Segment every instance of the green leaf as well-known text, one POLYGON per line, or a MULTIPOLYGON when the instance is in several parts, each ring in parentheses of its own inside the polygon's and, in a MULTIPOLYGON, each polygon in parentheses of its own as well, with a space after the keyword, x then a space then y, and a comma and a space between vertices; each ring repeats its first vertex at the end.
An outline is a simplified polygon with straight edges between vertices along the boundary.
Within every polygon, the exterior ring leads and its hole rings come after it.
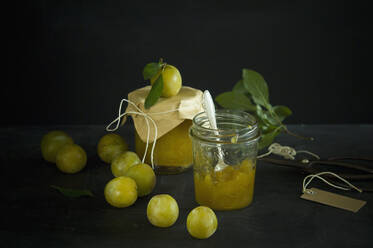
POLYGON ((264 134, 267 134, 271 132, 277 128, 278 128, 278 126, 272 125, 264 125, 259 128, 261 128, 261 132, 264 134))
POLYGON ((287 106, 279 105, 278 106, 274 106, 273 109, 273 110, 281 122, 287 117, 291 115, 292 113, 292 112, 287 106))
POLYGON ((276 128, 276 129, 266 134, 262 134, 260 139, 259 142, 259 150, 261 150, 266 147, 272 144, 275 137, 281 132, 280 128, 276 128))
POLYGON ((230 92, 226 92, 219 95, 215 98, 215 101, 221 106, 225 108, 232 109, 234 109, 246 111, 255 111, 256 109, 255 105, 253 105, 250 99, 242 93, 232 91, 230 92))
POLYGON ((93 193, 91 191, 87 190, 83 190, 73 189, 65 188, 54 185, 51 185, 49 186, 57 190, 64 195, 71 198, 76 198, 84 196, 94 197, 93 193))
POLYGON ((161 68, 161 64, 159 63, 149 63, 144 67, 143 72, 144 81, 145 80, 147 80, 151 78, 156 75, 161 68))
POLYGON ((258 125, 262 134, 266 134, 273 131, 274 130, 280 126, 276 125, 273 125, 269 123, 264 121, 260 118, 256 117, 258 121, 258 125))
POLYGON ((259 118, 263 121, 265 125, 270 126, 268 125, 273 125, 278 126, 282 124, 268 111, 263 110, 260 106, 261 105, 257 105, 256 108, 256 113, 259 118))
POLYGON ((232 90, 234 92, 242 93, 244 94, 248 92, 243 83, 243 80, 239 80, 234 86, 232 90))
POLYGON ((269 103, 269 96, 268 87, 266 82, 262 76, 258 73, 252 70, 248 69, 243 69, 242 72, 242 77, 244 86, 247 90, 252 96, 253 99, 256 104, 259 104, 267 108, 267 109, 271 109, 271 105, 269 103))
POLYGON ((147 109, 154 105, 161 96, 163 88, 163 78, 161 73, 160 75, 153 85, 146 99, 145 98, 145 103, 144 105, 146 109, 147 109))

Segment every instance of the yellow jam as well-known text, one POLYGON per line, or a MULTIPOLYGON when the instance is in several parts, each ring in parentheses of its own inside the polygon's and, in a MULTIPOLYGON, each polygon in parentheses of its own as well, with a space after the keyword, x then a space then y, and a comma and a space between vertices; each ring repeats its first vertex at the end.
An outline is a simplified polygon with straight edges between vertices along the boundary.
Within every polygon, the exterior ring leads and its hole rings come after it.
POLYGON ((216 172, 212 170, 204 173, 196 171, 194 172, 195 194, 196 201, 201 205, 207 206, 215 210, 230 210, 242 208, 247 206, 252 202, 254 189, 255 171, 255 165, 252 160, 244 160, 240 165, 234 166, 229 166, 220 171, 216 172))
MULTIPOLYGON (((192 148, 192 142, 188 134, 190 126, 192 125, 192 120, 186 120, 178 126, 157 140, 153 156, 155 165, 159 168, 160 173, 170 174, 182 172, 191 166, 193 161, 192 148)), ((135 146, 136 152, 140 157, 140 158, 144 155, 146 143, 141 140, 136 132, 135 139, 135 146)), ((152 145, 150 142, 145 160, 147 164, 151 164, 150 156, 152 145)))

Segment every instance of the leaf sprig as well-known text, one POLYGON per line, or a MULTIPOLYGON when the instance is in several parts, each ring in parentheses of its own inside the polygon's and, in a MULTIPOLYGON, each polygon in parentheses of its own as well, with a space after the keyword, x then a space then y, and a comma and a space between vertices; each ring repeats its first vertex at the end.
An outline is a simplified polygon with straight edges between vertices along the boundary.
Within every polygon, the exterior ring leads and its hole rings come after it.
POLYGON ((94 197, 93 193, 89 190, 83 189, 75 189, 65 188, 58 186, 54 185, 50 185, 50 187, 55 189, 59 191, 62 194, 67 197, 72 198, 76 198, 84 196, 94 197))
POLYGON ((143 70, 143 74, 144 80, 149 80, 155 76, 159 73, 159 76, 154 83, 147 97, 146 97, 144 105, 146 109, 148 109, 156 103, 161 96, 162 95, 163 85, 164 85, 161 71, 163 71, 167 64, 163 62, 163 59, 161 58, 158 63, 149 63, 145 66, 143 70))
POLYGON ((301 138, 311 140, 314 138, 309 138, 298 135, 291 132, 288 129, 282 122, 293 113, 287 106, 282 105, 272 106, 269 101, 269 93, 268 86, 261 74, 253 70, 247 69, 242 69, 242 79, 237 82, 231 91, 220 94, 215 99, 219 105, 225 108, 236 109, 250 112, 257 118, 259 127, 262 134, 259 143, 259 149, 262 149, 270 145, 278 134, 282 132, 301 138))

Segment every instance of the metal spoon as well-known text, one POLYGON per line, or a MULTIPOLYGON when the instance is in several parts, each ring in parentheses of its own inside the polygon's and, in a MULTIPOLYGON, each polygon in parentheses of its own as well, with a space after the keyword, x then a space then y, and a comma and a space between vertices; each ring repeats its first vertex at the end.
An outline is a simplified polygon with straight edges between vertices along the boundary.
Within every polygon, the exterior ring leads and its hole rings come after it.
MULTIPOLYGON (((215 134, 218 134, 216 120, 215 112, 215 108, 211 95, 208 90, 205 90, 203 94, 203 105, 202 103, 205 112, 208 118, 211 130, 212 129, 216 129, 215 134)), ((220 171, 227 167, 228 166, 224 161, 224 154, 220 145, 221 144, 217 144, 218 154, 218 161, 214 169, 216 171, 220 171)))

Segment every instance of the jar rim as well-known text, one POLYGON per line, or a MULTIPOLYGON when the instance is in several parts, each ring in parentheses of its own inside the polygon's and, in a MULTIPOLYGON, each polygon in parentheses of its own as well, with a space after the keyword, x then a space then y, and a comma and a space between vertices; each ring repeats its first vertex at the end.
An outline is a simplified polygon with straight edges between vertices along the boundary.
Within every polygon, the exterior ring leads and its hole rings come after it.
POLYGON ((221 143, 232 143, 231 138, 236 137, 236 142, 232 142, 235 143, 242 143, 250 141, 257 140, 260 136, 257 119, 252 115, 244 111, 239 110, 223 109, 217 109, 216 112, 216 118, 218 129, 213 129, 209 127, 205 126, 208 122, 207 116, 205 112, 201 112, 194 116, 193 121, 193 125, 190 130, 190 136, 195 137, 208 142, 221 143), (235 121, 240 125, 235 125, 234 128, 219 128, 219 124, 229 124, 230 120, 233 125, 235 121))

